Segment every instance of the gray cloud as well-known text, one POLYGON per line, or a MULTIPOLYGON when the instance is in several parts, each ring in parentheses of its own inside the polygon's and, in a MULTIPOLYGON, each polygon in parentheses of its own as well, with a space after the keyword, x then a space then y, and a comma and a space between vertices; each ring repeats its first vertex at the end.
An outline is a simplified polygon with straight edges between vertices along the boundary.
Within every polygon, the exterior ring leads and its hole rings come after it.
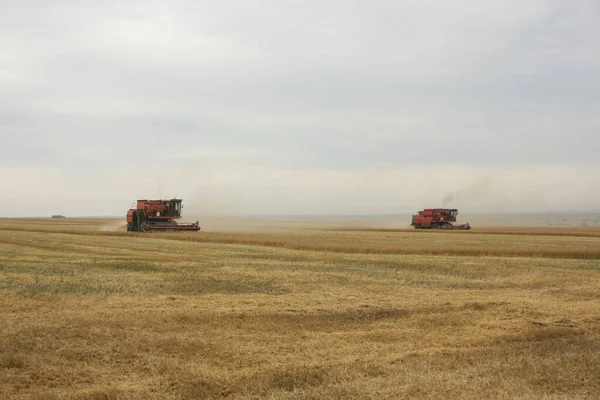
MULTIPOLYGON (((328 196, 347 203, 349 209, 364 210, 379 202, 370 197, 341 195, 360 192, 365 180, 392 183, 396 178, 405 188, 415 185, 426 168, 461 167, 458 178, 446 177, 449 182, 430 198, 438 203, 448 193, 464 191, 478 175, 468 172, 486 168, 500 188, 507 169, 518 168, 544 191, 553 185, 551 177, 527 166, 542 165, 576 175, 575 167, 592 181, 569 191, 586 195, 557 196, 555 203, 545 200, 545 208, 575 208, 600 199, 599 178, 588 170, 598 168, 600 149, 600 54, 596 49, 600 34, 600 5, 592 0, 570 4, 549 0, 533 0, 526 3, 459 1, 306 1, 242 0, 229 3, 178 1, 169 3, 148 1, 55 3, 32 1, 1 4, 0 23, 0 163, 6 181, 20 172, 28 177, 32 168, 39 168, 71 185, 111 189, 119 171, 146 171, 151 166, 165 176, 180 176, 180 186, 189 186, 224 199, 227 182, 244 182, 247 171, 259 171, 245 190, 247 206, 235 208, 261 212, 272 209, 265 201, 250 201, 255 190, 276 195, 285 190, 282 180, 266 181, 261 176, 285 176, 295 181, 290 185, 316 198, 326 185, 328 196), (322 178, 340 173, 344 182, 322 178), (209 186, 201 182, 202 174, 211 176, 209 186), (548 181, 535 181, 535 173, 548 181), (78 179, 93 176, 93 182, 78 179)), ((36 196, 35 179, 23 178, 13 200, 25 206, 28 196, 36 196)), ((143 189, 124 186, 114 198, 144 196, 143 189)), ((295 212, 303 209, 303 202, 289 201, 282 211, 295 212)), ((516 197, 510 209, 528 208, 528 201, 516 197)), ((70 192, 64 187, 56 190, 58 198, 70 192)), ((393 203, 385 203, 384 211, 394 211, 393 203)), ((155 186, 160 177, 146 177, 155 186)), ((384 184, 373 192, 385 192, 384 184)))

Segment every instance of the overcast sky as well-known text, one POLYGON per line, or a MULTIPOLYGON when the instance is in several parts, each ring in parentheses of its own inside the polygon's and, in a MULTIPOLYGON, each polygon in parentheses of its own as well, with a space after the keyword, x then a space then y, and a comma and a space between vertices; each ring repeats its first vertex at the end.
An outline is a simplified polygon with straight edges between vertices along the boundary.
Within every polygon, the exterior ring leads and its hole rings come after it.
POLYGON ((357 0, 137 1, 0 1, 0 216, 75 215, 122 215, 134 199, 179 196, 195 215, 242 214, 405 213, 443 205, 460 207, 462 212, 507 211, 600 210, 600 1, 529 0, 525 1, 428 0, 362 1, 357 0))

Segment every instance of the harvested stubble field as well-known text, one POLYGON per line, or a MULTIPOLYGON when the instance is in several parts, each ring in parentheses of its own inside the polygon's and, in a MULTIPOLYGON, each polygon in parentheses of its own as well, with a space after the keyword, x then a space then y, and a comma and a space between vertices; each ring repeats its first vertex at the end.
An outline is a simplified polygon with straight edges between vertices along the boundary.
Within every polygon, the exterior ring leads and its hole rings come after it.
POLYGON ((291 230, 286 232, 137 235, 105 228, 115 223, 68 219, 63 221, 41 220, 0 220, 0 398, 30 399, 275 398, 465 398, 580 399, 600 397, 600 238, 591 231, 560 229, 554 232, 525 229, 455 232, 291 230))

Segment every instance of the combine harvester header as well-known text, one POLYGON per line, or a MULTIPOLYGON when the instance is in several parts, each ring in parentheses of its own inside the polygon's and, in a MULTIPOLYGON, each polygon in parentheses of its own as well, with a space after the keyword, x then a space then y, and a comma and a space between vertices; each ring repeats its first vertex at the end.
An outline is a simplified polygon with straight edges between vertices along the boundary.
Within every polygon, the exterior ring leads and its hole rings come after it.
POLYGON ((182 199, 174 198, 170 200, 137 200, 137 204, 136 208, 129 209, 127 213, 127 231, 140 232, 169 232, 192 231, 201 231, 198 221, 194 223, 177 223, 175 220, 181 218, 182 207, 182 199))
POLYGON ((461 225, 454 225, 454 223, 458 214, 458 209, 447 209, 437 208, 435 209, 425 209, 412 217, 411 226, 413 226, 417 229, 434 229, 457 230, 467 230, 472 229, 468 223, 461 225))

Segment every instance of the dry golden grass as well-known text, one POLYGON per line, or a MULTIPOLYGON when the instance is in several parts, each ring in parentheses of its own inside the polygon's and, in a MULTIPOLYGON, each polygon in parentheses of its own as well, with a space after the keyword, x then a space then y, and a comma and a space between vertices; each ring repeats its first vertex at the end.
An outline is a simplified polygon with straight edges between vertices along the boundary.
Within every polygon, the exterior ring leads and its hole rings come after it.
MULTIPOLYGON (((575 227, 479 227, 466 231, 444 231, 439 233, 484 234, 510 235, 559 236, 588 237, 600 237, 600 228, 594 227, 589 228, 575 227)), ((409 232, 432 233, 427 230, 416 230, 413 228, 391 229, 393 228, 376 228, 354 227, 341 227, 337 228, 328 228, 329 230, 336 231, 393 232, 409 232)))
POLYGON ((0 227, 3 229, 30 229, 34 230, 38 229, 47 230, 74 230, 95 231, 102 230, 105 228, 119 223, 124 224, 123 220, 98 218, 59 218, 55 219, 49 218, 0 218, 0 227))
POLYGON ((7 226, 0 222, 0 328, 0 399, 121 399, 272 398, 450 398, 592 399, 600 397, 600 262, 599 257, 575 258, 599 247, 600 239, 594 237, 482 235, 397 232, 293 232, 270 234, 129 235, 119 232, 91 232, 98 226, 84 225, 70 233, 44 232, 44 220, 36 226, 7 226), (466 255, 418 253, 428 246, 464 249, 466 255), (477 248, 504 249, 512 257, 488 257, 477 248), (402 246, 412 249, 415 254, 400 254, 402 246), (555 254, 551 248, 567 248, 555 254))
POLYGON ((55 220, 32 220, 20 221, 16 219, 0 221, 0 231, 4 230, 28 232, 51 232, 78 235, 138 237, 221 244, 234 244, 341 253, 378 254, 409 254, 453 256, 543 257, 552 258, 600 259, 600 231, 594 229, 574 228, 513 228, 509 230, 503 228, 461 231, 395 230, 365 229, 282 230, 261 232, 216 232, 164 234, 156 233, 149 235, 126 232, 122 220, 81 220, 84 222, 71 222, 69 226, 55 220), (85 226, 86 221, 91 223, 85 226))

